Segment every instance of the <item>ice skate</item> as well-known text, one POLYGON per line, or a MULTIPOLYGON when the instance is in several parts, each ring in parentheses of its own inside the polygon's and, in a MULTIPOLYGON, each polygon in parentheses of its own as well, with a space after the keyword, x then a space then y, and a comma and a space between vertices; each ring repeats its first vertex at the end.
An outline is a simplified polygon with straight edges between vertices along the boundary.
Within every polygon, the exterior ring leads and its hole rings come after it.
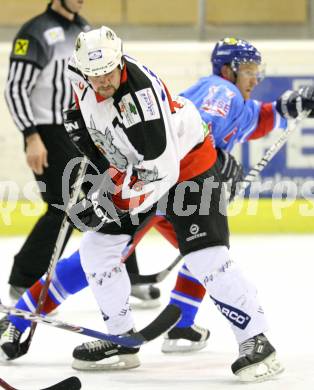
POLYGON ((200 350, 206 347, 208 338, 209 338, 210 334, 209 330, 198 326, 194 324, 190 327, 181 328, 175 327, 168 332, 164 337, 164 340, 161 348, 162 352, 166 353, 177 352, 191 352, 200 350))
POLYGON ((20 356, 19 354, 20 350, 20 345, 21 347, 20 341, 22 334, 12 323, 7 320, 8 321, 8 325, 1 335, 0 340, 0 356, 1 360, 12 360, 20 356))
POLYGON ((152 285, 133 285, 131 288, 131 293, 130 302, 132 307, 139 309, 147 309, 159 307, 161 303, 159 299, 160 297, 160 289, 152 285))
POLYGON ((95 371, 100 370, 122 370, 134 368, 140 366, 140 361, 138 356, 139 348, 129 348, 115 344, 109 341, 101 340, 97 340, 85 343, 84 343, 74 349, 73 354, 74 360, 72 364, 72 368, 79 370, 95 371))
POLYGON ((239 357, 231 366, 233 373, 238 376, 241 381, 246 382, 258 382, 266 380, 282 372, 284 369, 276 357, 276 352, 274 348, 270 343, 264 334, 260 334, 249 339, 240 344, 239 349, 239 357))

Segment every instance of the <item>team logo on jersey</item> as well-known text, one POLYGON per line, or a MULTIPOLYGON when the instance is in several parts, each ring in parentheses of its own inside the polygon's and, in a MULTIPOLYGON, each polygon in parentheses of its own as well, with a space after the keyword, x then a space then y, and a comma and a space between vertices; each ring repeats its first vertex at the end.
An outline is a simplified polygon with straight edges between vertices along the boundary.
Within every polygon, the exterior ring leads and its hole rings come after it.
POLYGON ((218 309, 233 325, 241 329, 245 329, 252 318, 247 314, 240 310, 224 303, 217 300, 211 296, 211 298, 218 309))
POLYGON ((64 31, 62 27, 55 27, 49 29, 44 32, 44 36, 49 46, 56 44, 54 43, 65 41, 65 36, 64 31))
POLYGON ((151 88, 146 88, 136 92, 136 95, 138 99, 143 112, 145 121, 155 120, 160 118, 160 116, 159 109, 157 104, 156 99, 151 88))
POLYGON ((129 93, 125 95, 124 95, 118 104, 119 105, 120 111, 123 121, 124 127, 128 128, 136 124, 141 122, 141 118, 138 112, 137 108, 133 99, 130 93, 129 93))
POLYGON ((146 183, 162 180, 159 176, 158 168, 155 166, 154 165, 153 169, 147 169, 139 165, 136 169, 137 175, 139 179, 146 183))
POLYGON ((113 141, 113 137, 108 127, 107 126, 104 133, 96 129, 88 128, 91 136, 96 146, 100 151, 107 159, 113 166, 120 170, 126 170, 128 163, 126 156, 120 151, 113 141))
POLYGON ((14 54, 17 55, 23 56, 27 55, 29 47, 29 40, 25 39, 17 39, 15 43, 14 50, 14 54))
POLYGON ((138 181, 132 186, 132 190, 136 191, 137 192, 143 191, 142 190, 145 184, 143 181, 138 181))
POLYGON ((225 118, 228 114, 230 110, 232 98, 236 95, 231 90, 224 86, 219 85, 217 86, 212 86, 209 88, 207 96, 203 100, 201 107, 202 110, 210 114, 215 116, 219 116, 225 118))

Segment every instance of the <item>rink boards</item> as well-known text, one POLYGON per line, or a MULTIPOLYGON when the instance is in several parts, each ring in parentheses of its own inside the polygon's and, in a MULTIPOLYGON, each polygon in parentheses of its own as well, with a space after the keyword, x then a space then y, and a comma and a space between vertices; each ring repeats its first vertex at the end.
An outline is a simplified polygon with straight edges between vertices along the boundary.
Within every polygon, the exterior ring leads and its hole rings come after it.
MULTIPOLYGON (((290 199, 282 200, 260 199, 245 199, 234 202, 229 208, 228 212, 230 229, 231 233, 239 234, 276 233, 314 233, 314 199, 308 200, 294 200, 290 199)), ((44 203, 38 202, 20 202, 10 202, 0 203, 0 235, 23 235, 28 233, 37 219, 45 209, 44 203)))
MULTIPOLYGON (((278 201, 264 200, 259 203, 259 210, 253 219, 246 208, 242 207, 236 217, 230 217, 231 230, 237 232, 284 232, 308 232, 313 230, 310 223, 311 217, 307 217, 301 209, 305 205, 311 205, 314 191, 314 119, 307 119, 293 133, 286 144, 263 173, 261 179, 265 191, 253 196, 278 198, 278 201), (284 198, 287 192, 289 199, 285 202, 284 198), (284 218, 277 218, 282 211, 284 218)), ((137 58, 159 74, 174 95, 192 84, 200 77, 210 73, 210 53, 214 43, 192 42, 125 42, 125 49, 128 54, 137 58)), ((6 201, 35 200, 39 199, 32 175, 26 164, 23 149, 22 138, 13 124, 4 102, 3 93, 7 71, 10 43, 2 43, 0 47, 0 112, 1 119, 0 136, 0 201, 6 201)), ((304 85, 313 84, 314 41, 260 41, 255 43, 263 54, 263 60, 266 64, 266 72, 268 76, 256 90, 254 96, 270 102, 288 88, 296 89, 304 85)), ((11 234, 23 233, 27 232, 38 214, 37 206, 27 206, 34 215, 25 217, 25 212, 21 212, 22 203, 15 206, 1 205, 0 233, 11 234), (8 217, 13 215, 11 223, 7 223, 8 217)), ((234 151, 238 159, 243 163, 246 170, 253 166, 264 154, 267 149, 276 141, 281 134, 279 130, 260 140, 246 144, 234 151)), ((307 209, 306 214, 312 214, 307 209)))

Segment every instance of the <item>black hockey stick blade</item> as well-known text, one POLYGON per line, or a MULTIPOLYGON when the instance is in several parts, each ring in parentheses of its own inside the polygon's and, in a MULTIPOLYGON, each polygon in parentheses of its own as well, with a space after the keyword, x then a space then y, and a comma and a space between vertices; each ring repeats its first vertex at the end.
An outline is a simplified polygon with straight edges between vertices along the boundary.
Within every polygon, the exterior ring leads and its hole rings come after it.
POLYGON ((180 253, 167 268, 159 272, 154 274, 144 275, 129 273, 129 275, 132 285, 139 284, 151 284, 158 283, 164 280, 169 274, 173 269, 180 261, 183 257, 180 253))
MULTIPOLYGON (((73 376, 66 379, 54 385, 47 388, 41 389, 39 390, 80 390, 82 385, 78 377, 73 376)), ((18 390, 10 385, 2 379, 0 377, 0 387, 1 387, 6 390, 18 390)))
POLYGON ((72 376, 54 385, 47 388, 41 389, 42 390, 80 390, 82 386, 81 382, 78 377, 74 376, 72 376))
POLYGON ((181 316, 181 310, 177 305, 169 304, 159 315, 156 319, 144 328, 139 332, 142 336, 146 342, 150 341, 158 337, 167 331, 174 326, 180 320, 181 316))

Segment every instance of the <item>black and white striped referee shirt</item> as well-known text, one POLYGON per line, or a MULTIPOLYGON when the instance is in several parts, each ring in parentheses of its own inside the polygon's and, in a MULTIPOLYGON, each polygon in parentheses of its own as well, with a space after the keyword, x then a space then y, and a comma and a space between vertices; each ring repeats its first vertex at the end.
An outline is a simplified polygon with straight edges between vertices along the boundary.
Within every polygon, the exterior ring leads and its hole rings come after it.
POLYGON ((77 35, 82 31, 86 31, 91 28, 82 17, 76 15, 74 21, 70 21, 54 11, 49 6, 45 12, 33 18, 22 26, 14 40, 10 58, 10 67, 5 92, 5 96, 10 112, 15 123, 25 136, 36 132, 36 125, 62 124, 62 113, 64 109, 69 107, 73 99, 71 86, 65 72, 68 60, 72 52, 77 35))

